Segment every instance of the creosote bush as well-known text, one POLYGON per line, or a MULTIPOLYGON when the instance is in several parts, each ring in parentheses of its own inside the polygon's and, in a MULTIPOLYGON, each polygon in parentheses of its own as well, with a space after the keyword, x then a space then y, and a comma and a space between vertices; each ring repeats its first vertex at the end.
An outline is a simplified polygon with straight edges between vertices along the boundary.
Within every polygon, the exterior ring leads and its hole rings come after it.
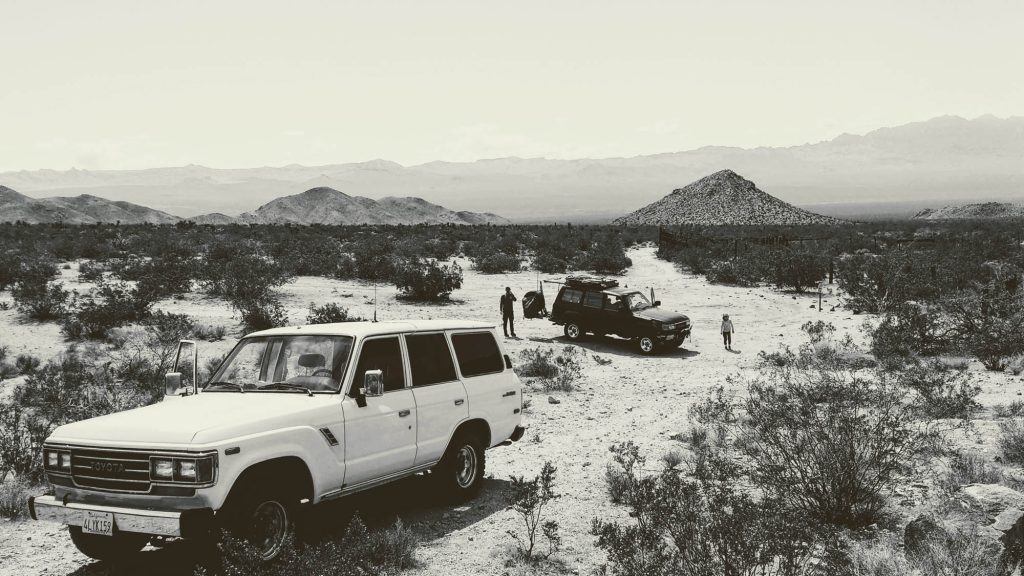
POLYGON ((519 516, 523 525, 523 530, 508 530, 507 533, 517 542, 517 552, 520 558, 529 562, 539 557, 545 559, 557 552, 561 543, 558 521, 545 519, 545 507, 559 496, 554 489, 554 481, 557 470, 550 462, 545 462, 540 473, 529 481, 522 476, 512 476, 510 485, 505 497, 507 503, 519 516), (539 552, 537 548, 538 540, 542 535, 548 546, 544 552, 539 552))
POLYGON ((307 324, 322 324, 361 321, 365 319, 351 315, 347 308, 337 303, 330 302, 317 307, 312 301, 309 306, 309 312, 306 319, 307 324))
POLYGON ((554 349, 541 347, 523 349, 520 353, 521 361, 514 367, 518 376, 525 378, 535 378, 539 379, 544 391, 549 392, 554 391, 571 392, 582 373, 582 366, 581 361, 585 354, 574 346, 565 346, 559 354, 555 355, 554 349))
POLYGON ((393 280, 397 288, 407 297, 414 300, 432 302, 448 300, 452 292, 462 287, 463 278, 462 268, 454 262, 448 265, 439 264, 436 260, 409 260, 395 269, 393 280))

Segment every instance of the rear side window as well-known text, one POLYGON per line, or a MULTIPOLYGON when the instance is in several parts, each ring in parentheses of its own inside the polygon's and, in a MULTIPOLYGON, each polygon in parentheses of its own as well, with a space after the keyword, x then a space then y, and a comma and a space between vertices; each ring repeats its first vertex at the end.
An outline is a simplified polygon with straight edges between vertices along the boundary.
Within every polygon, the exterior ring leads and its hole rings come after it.
POLYGON ((457 380, 454 363, 444 334, 418 334, 405 336, 412 376, 412 383, 414 387, 422 386, 457 380))
POLYGON ((565 288, 562 293, 561 300, 570 303, 576 304, 580 302, 583 296, 583 292, 579 290, 565 288))
POLYGON ((355 373, 355 379, 352 387, 353 391, 357 390, 362 387, 365 372, 371 370, 382 369, 385 392, 404 389, 404 371, 400 344, 398 337, 389 337, 364 341, 355 373))
POLYGON ((504 371, 504 362, 501 356, 498 346, 491 333, 485 331, 484 333, 458 334, 452 335, 452 341, 461 372, 464 377, 469 377, 500 372, 504 371))
POLYGON ((599 292, 587 292, 583 302, 584 306, 596 308, 601 308, 603 303, 603 295, 599 292))

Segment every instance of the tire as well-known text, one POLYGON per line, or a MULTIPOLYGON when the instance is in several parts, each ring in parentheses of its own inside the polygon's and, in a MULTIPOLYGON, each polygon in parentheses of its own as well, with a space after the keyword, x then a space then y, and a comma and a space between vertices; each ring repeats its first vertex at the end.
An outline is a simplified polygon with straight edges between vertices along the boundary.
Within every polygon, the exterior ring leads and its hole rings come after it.
POLYGON ((657 352, 658 347, 656 341, 652 337, 646 336, 642 336, 637 339, 637 345, 641 354, 647 355, 651 355, 657 352))
POLYGON ((567 338, 572 341, 578 341, 584 336, 585 332, 580 325, 573 322, 565 323, 564 329, 564 333, 567 338))
POLYGON ((486 464, 485 450, 482 441, 474 435, 468 434, 460 434, 452 441, 438 466, 432 471, 432 475, 436 475, 437 486, 445 496, 456 502, 464 502, 477 496, 482 486, 486 464))
POLYGON ((263 563, 271 563, 278 557, 287 542, 294 534, 295 517, 298 503, 298 498, 285 491, 269 486, 255 485, 245 489, 231 505, 228 515, 228 529, 235 536, 244 539, 256 547, 263 563))
POLYGON ((85 533, 80 526, 68 526, 70 537, 76 548, 83 554, 93 559, 108 562, 116 562, 126 560, 139 553, 150 540, 150 536, 142 534, 123 532, 116 532, 111 536, 85 533))

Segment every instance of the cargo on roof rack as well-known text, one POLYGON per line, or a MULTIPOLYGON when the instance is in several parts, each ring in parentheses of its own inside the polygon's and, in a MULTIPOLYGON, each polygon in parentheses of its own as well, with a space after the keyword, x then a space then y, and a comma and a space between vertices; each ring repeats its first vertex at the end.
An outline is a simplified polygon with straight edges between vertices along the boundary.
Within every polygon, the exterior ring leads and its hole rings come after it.
POLYGON ((605 289, 615 287, 619 285, 617 280, 613 279, 588 275, 572 275, 566 277, 565 285, 578 288, 590 288, 605 289))

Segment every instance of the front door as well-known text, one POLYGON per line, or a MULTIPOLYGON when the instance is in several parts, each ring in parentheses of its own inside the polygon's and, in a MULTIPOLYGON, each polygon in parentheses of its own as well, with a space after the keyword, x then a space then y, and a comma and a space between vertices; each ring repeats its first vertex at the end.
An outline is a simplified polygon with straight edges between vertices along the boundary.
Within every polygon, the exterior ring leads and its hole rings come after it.
POLYGON ((405 471, 413 467, 416 456, 417 410, 412 390, 407 385, 406 365, 403 360, 402 343, 398 335, 366 339, 362 344, 348 397, 344 400, 346 464, 345 489, 405 471), (360 407, 355 397, 362 386, 365 372, 380 369, 384 374, 384 394, 379 397, 366 397, 366 406, 360 407))
POLYGON ((458 378, 447 337, 440 333, 409 334, 405 336, 414 396, 417 408, 417 444, 416 465, 432 464, 440 460, 457 425, 468 418, 469 410, 467 394, 463 384, 458 378))
POLYGON ((602 317, 608 328, 608 333, 613 333, 624 338, 631 338, 635 336, 636 330, 635 326, 633 325, 635 320, 629 311, 625 299, 618 295, 610 294, 604 294, 604 305, 602 313, 602 317))

